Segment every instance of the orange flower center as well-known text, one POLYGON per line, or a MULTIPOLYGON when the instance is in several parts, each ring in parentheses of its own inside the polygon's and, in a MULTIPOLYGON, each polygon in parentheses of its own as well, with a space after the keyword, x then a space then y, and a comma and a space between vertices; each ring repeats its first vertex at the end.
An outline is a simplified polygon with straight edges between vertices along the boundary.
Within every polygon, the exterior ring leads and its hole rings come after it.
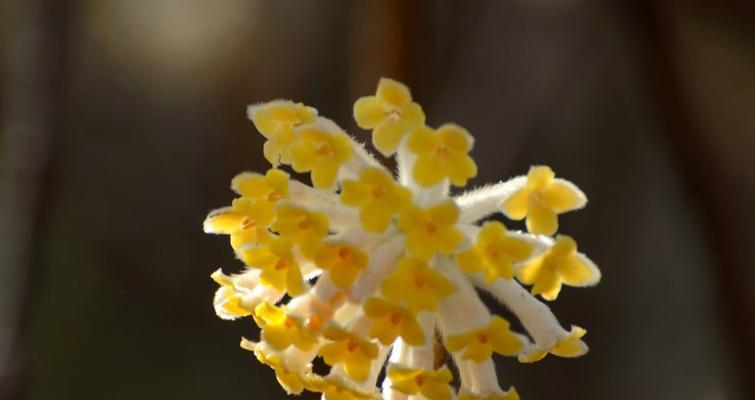
POLYGON ((329 157, 333 155, 333 151, 332 147, 328 144, 327 143, 320 145, 320 147, 314 152, 320 156, 329 157))
POLYGON ((417 288, 423 288, 427 283, 427 278, 425 275, 421 274, 417 274, 414 278, 414 283, 417 288))
POLYGON ((438 229, 439 227, 437 223, 432 219, 428 219, 425 224, 425 228, 430 234, 435 233, 438 229))
POLYGON ((247 229, 252 228, 257 226, 257 222, 254 220, 247 217, 243 220, 242 225, 241 224, 242 229, 247 229))
POLYGON ((386 193, 387 192, 387 188, 383 186, 375 186, 372 191, 373 197, 378 198, 378 199, 383 197, 386 193))
POLYGON ((395 311, 391 313, 389 319, 391 324, 395 325, 399 325, 402 321, 403 320, 403 316, 398 312, 395 312, 395 311))
POLYGON ((312 226, 312 221, 307 217, 305 217, 299 222, 298 227, 303 230, 307 230, 311 228, 312 226))
POLYGON ((283 259, 279 259, 276 263, 275 265, 275 269, 277 270, 281 270, 286 268, 288 267, 288 263, 287 261, 283 259))

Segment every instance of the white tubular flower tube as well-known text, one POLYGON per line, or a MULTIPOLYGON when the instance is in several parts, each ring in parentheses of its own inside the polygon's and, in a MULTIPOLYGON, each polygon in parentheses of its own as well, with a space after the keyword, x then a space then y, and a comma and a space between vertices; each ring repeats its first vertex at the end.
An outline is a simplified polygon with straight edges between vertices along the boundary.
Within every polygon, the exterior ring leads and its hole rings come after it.
POLYGON ((527 177, 523 176, 518 176, 507 181, 483 187, 466 192, 454 198, 454 200, 461 210, 459 221, 462 223, 473 223, 490 215, 500 211, 500 204, 525 185, 527 177))
POLYGON ((462 360, 458 355, 454 355, 454 359, 459 369, 461 384, 461 389, 471 392, 477 395, 488 397, 493 396, 502 395, 503 392, 499 385, 494 363, 492 359, 490 358, 480 363, 468 360, 462 360))
POLYGON ((489 292, 500 302, 509 308, 518 318, 535 341, 535 346, 542 349, 550 349, 560 340, 568 336, 569 332, 562 328, 559 322, 548 306, 538 300, 514 280, 499 279, 490 284, 483 279, 477 278, 473 280, 477 286, 489 292))
POLYGON ((438 257, 438 270, 456 285, 456 292, 448 298, 441 301, 438 308, 437 315, 438 324, 443 335, 447 336, 454 335, 485 327, 490 321, 490 314, 487 308, 482 302, 469 281, 459 270, 453 262, 446 257, 438 257))
POLYGON ((361 303, 369 296, 376 292, 384 277, 393 270, 397 262, 404 251, 404 239, 403 235, 396 235, 377 246, 370 258, 368 267, 359 277, 349 293, 349 301, 353 303, 361 303))

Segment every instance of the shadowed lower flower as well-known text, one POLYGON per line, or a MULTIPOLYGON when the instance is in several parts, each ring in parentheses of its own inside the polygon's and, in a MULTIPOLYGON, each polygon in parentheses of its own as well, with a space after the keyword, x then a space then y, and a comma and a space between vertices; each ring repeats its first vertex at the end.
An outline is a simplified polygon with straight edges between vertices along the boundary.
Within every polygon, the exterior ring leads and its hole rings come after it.
POLYGON ((230 206, 210 212, 204 224, 205 232, 230 236, 232 248, 244 267, 239 274, 225 275, 219 269, 211 277, 220 285, 214 298, 215 311, 222 319, 252 318, 261 329, 259 342, 242 340, 242 347, 253 352, 261 362, 271 367, 285 392, 297 394, 305 390, 322 393, 324 399, 339 399, 519 400, 517 390, 500 388, 492 356, 497 354, 528 363, 543 359, 548 353, 561 357, 579 357, 587 352, 583 327, 563 328, 546 304, 536 297, 554 301, 564 286, 592 286, 600 280, 600 271, 578 248, 573 239, 563 234, 553 238, 558 228, 557 214, 584 207, 587 197, 573 184, 556 176, 548 166, 533 166, 528 174, 452 196, 450 186, 462 188, 477 174, 477 166, 470 155, 474 142, 471 134, 457 124, 443 124, 436 130, 425 125, 425 115, 405 85, 389 79, 380 79, 376 95, 360 98, 353 107, 358 126, 372 130, 372 142, 383 155, 396 157, 396 175, 378 163, 365 148, 334 123, 309 106, 281 99, 249 107, 249 117, 266 139, 264 154, 274 167, 265 174, 245 172, 234 178, 231 187, 239 195, 230 206), (488 292, 518 319, 528 335, 515 332, 507 319, 491 312, 478 296, 478 290, 488 292), (528 232, 515 231, 496 221, 480 222, 499 214, 514 220, 524 220, 528 232), (436 349, 443 345, 460 376, 455 388, 453 375, 436 349), (291 178, 279 166, 309 174, 313 187, 291 178), (313 372, 312 364, 318 356, 331 368, 325 376, 313 372))

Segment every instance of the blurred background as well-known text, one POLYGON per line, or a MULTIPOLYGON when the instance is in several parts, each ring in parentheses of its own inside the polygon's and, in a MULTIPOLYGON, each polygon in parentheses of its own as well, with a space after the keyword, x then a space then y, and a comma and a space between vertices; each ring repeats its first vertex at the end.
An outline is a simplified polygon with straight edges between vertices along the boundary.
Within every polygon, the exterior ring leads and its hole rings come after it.
POLYGON ((530 366, 498 358, 501 384, 514 384, 524 399, 754 399, 755 391, 755 269, 755 5, 747 0, 695 1, 502 0, 498 1, 377 1, 11 0, 0 3, 0 370, 0 399, 153 399, 286 398, 269 370, 237 346, 240 336, 257 337, 250 321, 226 322, 215 317, 211 303, 215 285, 208 277, 214 269, 239 270, 225 238, 204 235, 200 225, 208 210, 230 203, 229 181, 238 171, 267 169, 261 150, 262 139, 244 115, 248 103, 286 97, 313 105, 355 135, 368 138, 351 120, 351 106, 358 97, 373 93, 379 76, 406 81, 433 126, 452 121, 467 127, 478 140, 473 153, 479 166, 478 184, 525 173, 531 164, 550 164, 558 174, 577 183, 591 197, 588 209, 562 217, 562 232, 572 235, 603 271, 603 282, 593 289, 565 289, 552 307, 563 323, 587 327, 591 353, 574 361, 552 357, 530 366))

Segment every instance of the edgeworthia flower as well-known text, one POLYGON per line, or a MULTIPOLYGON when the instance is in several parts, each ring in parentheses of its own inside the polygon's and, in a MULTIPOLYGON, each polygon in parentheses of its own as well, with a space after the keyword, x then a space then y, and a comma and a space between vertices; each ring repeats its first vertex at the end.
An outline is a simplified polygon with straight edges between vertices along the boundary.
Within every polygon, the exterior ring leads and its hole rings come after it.
POLYGON ((239 195, 229 206, 210 212, 204 223, 205 232, 229 235, 233 250, 246 267, 238 274, 212 273, 212 277, 220 286, 213 301, 216 312, 223 320, 249 317, 262 329, 257 341, 242 339, 242 348, 252 351, 261 362, 271 367, 284 390, 293 395, 306 390, 320 392, 325 399, 519 399, 516 389, 501 389, 492 359, 493 353, 523 362, 536 362, 550 353, 560 357, 579 357, 587 352, 583 327, 565 329, 538 296, 547 301, 555 300, 563 286, 592 286, 600 280, 600 270, 577 249, 576 242, 565 234, 552 238, 558 228, 557 214, 584 207, 587 197, 573 184, 557 177, 548 166, 533 166, 527 175, 452 196, 449 186, 464 187, 478 172, 470 153, 474 139, 463 127, 448 123, 434 129, 425 125, 425 115, 404 84, 385 78, 379 81, 376 95, 358 99, 353 110, 358 126, 372 130, 372 142, 381 154, 396 157, 396 175, 378 163, 362 145, 311 107, 282 99, 249 107, 248 116, 267 139, 263 153, 273 166, 265 175, 245 171, 232 180, 232 189, 239 195), (476 288, 490 293, 517 316, 528 335, 514 332, 506 318, 491 313, 478 296, 476 288), (514 220, 526 219, 527 232, 512 231, 499 221, 479 222, 498 212, 514 220), (298 173, 309 172, 313 187, 293 179, 278 166, 289 166, 298 173), (453 375, 438 347, 444 346, 459 375, 459 387, 452 387, 453 375), (331 369, 325 376, 313 373, 312 362, 319 356, 331 369))

